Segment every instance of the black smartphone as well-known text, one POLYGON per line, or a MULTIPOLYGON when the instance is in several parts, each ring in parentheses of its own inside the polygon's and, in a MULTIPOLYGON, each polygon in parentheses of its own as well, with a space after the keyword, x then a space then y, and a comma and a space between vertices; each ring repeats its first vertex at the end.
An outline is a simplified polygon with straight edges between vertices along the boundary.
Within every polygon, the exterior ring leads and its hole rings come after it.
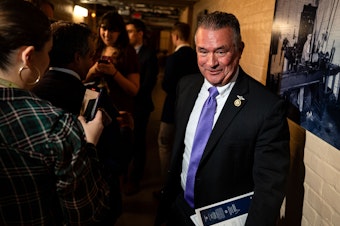
POLYGON ((109 61, 105 59, 99 59, 98 62, 99 63, 109 64, 109 61))
POLYGON ((87 89, 84 97, 84 101, 81 113, 85 117, 87 121, 92 121, 95 116, 98 109, 99 108, 100 108, 103 114, 103 121, 104 125, 107 125, 113 121, 111 120, 117 118, 120 114, 119 115, 119 110, 117 108, 112 102, 105 88, 100 88, 94 84, 92 83, 87 83, 83 85, 85 85, 87 89))
POLYGON ((102 94, 103 90, 104 89, 99 89, 99 91, 94 91, 98 93, 96 98, 89 99, 85 108, 84 112, 84 116, 87 121, 92 121, 95 116, 97 111, 100 104, 102 94))
POLYGON ((98 64, 99 63, 109 64, 110 62, 110 57, 106 56, 100 56, 102 57, 98 60, 98 64))

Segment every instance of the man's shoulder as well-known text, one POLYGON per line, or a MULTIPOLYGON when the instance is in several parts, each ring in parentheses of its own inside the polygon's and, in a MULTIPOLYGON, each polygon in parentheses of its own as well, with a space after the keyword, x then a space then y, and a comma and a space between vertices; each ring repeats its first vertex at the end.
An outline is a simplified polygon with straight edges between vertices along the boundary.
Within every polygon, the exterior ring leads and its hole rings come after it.
POLYGON ((121 49, 121 50, 126 52, 127 55, 136 55, 137 57, 137 54, 135 48, 130 44, 129 43, 126 47, 121 49))
MULTIPOLYGON (((45 73, 45 74, 41 79, 41 81, 42 83, 50 81, 50 82, 54 82, 72 84, 82 84, 82 82, 77 78, 73 75, 65 72, 53 70, 50 70, 45 73)), ((40 81, 38 84, 39 85, 40 81)))
POLYGON ((202 74, 200 73, 195 73, 193 74, 189 74, 182 77, 179 82, 179 86, 185 87, 185 89, 191 89, 191 87, 196 86, 198 84, 202 84, 204 80, 204 78, 202 74))
POLYGON ((190 46, 184 46, 180 47, 175 53, 174 51, 174 54, 178 53, 176 54, 183 54, 187 53, 185 54, 191 53, 189 54, 196 53, 194 49, 190 46))
POLYGON ((157 57, 157 54, 155 49, 149 46, 145 45, 143 45, 140 50, 138 54, 139 56, 149 58, 157 57))
POLYGON ((144 51, 150 53, 156 53, 156 50, 152 47, 149 45, 142 45, 140 49, 140 51, 144 51))
POLYGON ((181 47, 180 49, 175 52, 171 54, 167 57, 167 61, 173 62, 175 64, 186 66, 187 66, 198 63, 197 62, 197 58, 196 53, 191 47, 181 47))

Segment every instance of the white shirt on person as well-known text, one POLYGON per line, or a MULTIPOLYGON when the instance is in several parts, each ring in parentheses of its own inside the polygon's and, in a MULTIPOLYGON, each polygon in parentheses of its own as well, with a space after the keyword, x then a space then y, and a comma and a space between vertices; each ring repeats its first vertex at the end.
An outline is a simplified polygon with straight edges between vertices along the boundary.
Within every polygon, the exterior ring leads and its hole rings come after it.
POLYGON ((62 72, 69 74, 73 76, 79 80, 81 80, 80 76, 79 75, 79 74, 72 70, 64 68, 56 67, 50 67, 49 70, 57 71, 62 72))

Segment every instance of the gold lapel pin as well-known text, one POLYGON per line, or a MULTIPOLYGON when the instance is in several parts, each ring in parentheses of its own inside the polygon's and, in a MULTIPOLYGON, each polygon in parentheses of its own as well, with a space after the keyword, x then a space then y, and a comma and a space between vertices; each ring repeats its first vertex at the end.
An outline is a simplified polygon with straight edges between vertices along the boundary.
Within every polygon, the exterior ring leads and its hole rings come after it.
POLYGON ((234 101, 234 105, 237 107, 239 107, 242 103, 243 100, 246 100, 242 97, 244 96, 237 95, 237 99, 234 101))

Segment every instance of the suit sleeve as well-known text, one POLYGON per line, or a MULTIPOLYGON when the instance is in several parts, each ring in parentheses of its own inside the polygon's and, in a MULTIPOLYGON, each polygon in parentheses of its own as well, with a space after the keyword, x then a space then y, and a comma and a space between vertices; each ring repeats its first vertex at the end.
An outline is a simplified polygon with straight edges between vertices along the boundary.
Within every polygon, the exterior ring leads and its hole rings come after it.
POLYGON ((147 92, 152 92, 153 89, 156 84, 157 80, 157 76, 159 72, 158 64, 158 60, 156 54, 150 50, 150 51, 148 54, 148 58, 146 62, 145 63, 145 76, 144 80, 140 85, 140 92, 149 93, 147 92))
POLYGON ((177 83, 178 83, 178 63, 176 63, 176 58, 172 55, 171 55, 167 58, 164 70, 164 75, 162 83, 162 87, 164 91, 168 94, 175 95, 177 83))
POLYGON ((279 215, 279 211, 285 194, 285 184, 289 169, 289 160, 290 156, 289 147, 289 141, 290 135, 283 102, 279 101, 274 106, 271 111, 267 115, 259 132, 254 155, 253 175, 255 188, 254 190, 255 194, 249 211, 246 226, 257 226, 276 225, 276 220, 279 215))

